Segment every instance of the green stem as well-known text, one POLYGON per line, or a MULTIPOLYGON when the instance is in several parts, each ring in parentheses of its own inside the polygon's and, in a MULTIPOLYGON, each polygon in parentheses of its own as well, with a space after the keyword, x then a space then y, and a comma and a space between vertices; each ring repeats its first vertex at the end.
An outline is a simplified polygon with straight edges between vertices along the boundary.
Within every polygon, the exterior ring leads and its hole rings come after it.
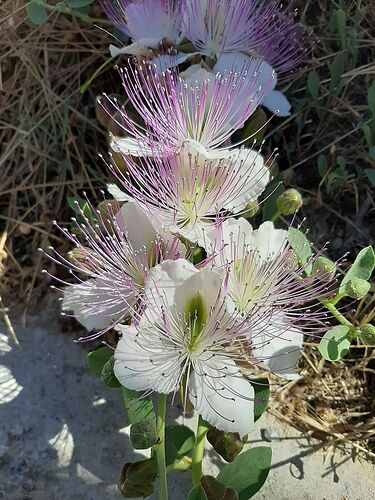
POLYGON ((200 416, 199 417, 195 445, 192 458, 192 476, 194 485, 198 485, 200 482, 202 474, 202 462, 204 453, 205 437, 210 427, 208 423, 200 416))
POLYGON ((273 216, 271 219, 272 222, 274 222, 281 216, 281 212, 278 210, 273 216))
POLYGON ((167 476, 165 454, 165 431, 166 409, 167 395, 163 394, 158 394, 158 404, 157 427, 157 440, 156 453, 158 466, 159 480, 159 500, 168 500, 167 481, 167 476))
POLYGON ((338 310, 333 303, 321 297, 319 299, 321 303, 325 305, 325 306, 331 313, 341 324, 350 328, 351 330, 355 328, 353 324, 342 315, 338 310))

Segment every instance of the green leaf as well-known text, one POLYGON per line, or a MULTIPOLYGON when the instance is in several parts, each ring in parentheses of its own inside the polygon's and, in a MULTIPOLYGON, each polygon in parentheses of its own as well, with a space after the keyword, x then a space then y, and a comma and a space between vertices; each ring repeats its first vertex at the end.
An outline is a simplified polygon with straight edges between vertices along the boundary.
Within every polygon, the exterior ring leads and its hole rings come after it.
POLYGON ((314 100, 318 100, 317 99, 319 95, 320 85, 320 81, 318 73, 315 71, 313 71, 309 73, 307 82, 307 86, 309 91, 311 95, 314 100))
POLYGON ((363 131, 368 147, 371 148, 372 146, 372 134, 370 126, 366 124, 365 124, 361 126, 361 130, 363 131))
POLYGON ((144 498, 152 495, 154 488, 154 484, 157 477, 157 464, 155 458, 151 458, 135 463, 126 463, 122 468, 118 483, 118 487, 121 493, 124 498, 144 498))
POLYGON ((321 154, 318 158, 318 167, 319 175, 323 178, 326 174, 328 170, 328 168, 327 159, 325 155, 321 154))
POLYGON ((350 345, 349 333, 350 331, 348 327, 343 325, 339 325, 334 327, 325 333, 319 344, 318 349, 320 353, 324 359, 333 362, 341 360, 349 351, 350 345))
POLYGON ((131 425, 130 432, 130 440, 132 445, 134 449, 147 449, 154 445, 157 440, 157 436, 155 422, 150 419, 146 419, 135 423, 131 425))
POLYGON ((69 7, 73 8, 74 9, 80 9, 80 8, 88 6, 92 4, 94 0, 68 0, 69 7))
POLYGON ((345 276, 341 282, 339 289, 339 293, 344 293, 345 285, 354 278, 359 278, 365 280, 369 280, 375 267, 375 256, 373 248, 369 246, 360 251, 354 262, 345 276))
POLYGON ((331 65, 330 71, 331 75, 331 81, 330 88, 332 92, 338 85, 344 72, 345 60, 345 54, 342 52, 336 54, 331 65))
POLYGON ((369 151, 369 156, 370 154, 371 159, 375 160, 375 146, 372 146, 369 151))
POLYGON ((347 45, 346 40, 346 14, 344 10, 339 8, 336 12, 337 21, 338 29, 341 40, 342 48, 345 49, 347 45))
POLYGON ((215 450, 224 460, 228 462, 232 462, 238 455, 242 450, 244 446, 244 443, 241 439, 238 433, 234 433, 226 432, 220 430, 213 427, 209 429, 207 435, 207 439, 212 446, 215 450))
POLYGON ((196 486, 189 492, 187 499, 188 500, 208 500, 208 499, 201 485, 200 484, 196 486))
POLYGON ((36 2, 32 1, 33 2, 28 3, 26 7, 26 11, 29 18, 34 25, 40 25, 45 23, 48 17, 47 11, 44 6, 36 2))
POLYGON ((96 350, 92 351, 87 354, 87 363, 90 370, 96 377, 101 378, 104 365, 108 362, 113 355, 113 350, 106 347, 103 347, 96 350))
POLYGON ((290 228, 288 232, 288 239, 292 249, 294 252, 299 263, 304 269, 307 275, 310 275, 312 271, 312 265, 311 258, 312 254, 310 242, 309 242, 304 234, 299 230, 294 228, 290 228))
POLYGON ((168 466, 179 460, 194 448, 195 442, 195 435, 193 431, 187 427, 183 425, 174 425, 172 426, 167 426, 165 432, 165 442, 166 464, 168 466))
POLYGON ((136 391, 125 388, 123 388, 123 394, 125 407, 127 411, 128 415, 129 421, 132 424, 139 422, 143 420, 149 419, 155 422, 156 420, 153 403, 149 396, 143 397, 143 392, 136 391))
POLYGON ((220 482, 233 489, 238 493, 239 500, 247 500, 253 496, 263 485, 268 475, 271 463, 272 456, 272 452, 271 448, 265 447, 255 447, 244 452, 237 456, 233 462, 225 465, 220 472, 217 478, 220 482))
MULTIPOLYGON (((375 169, 365 169, 364 171, 372 186, 375 186, 375 169)), ((375 153, 375 148, 374 150, 374 155, 375 153)), ((375 160, 375 157, 374 158, 375 160)))
POLYGON ((268 378, 264 377, 265 378, 256 378, 250 380, 255 392, 254 403, 254 421, 257 421, 262 415, 266 411, 269 399, 270 393, 269 386, 269 382, 268 378))
POLYGON ((122 387, 120 383, 116 377, 114 373, 114 366, 115 360, 113 354, 104 365, 102 369, 101 376, 101 380, 108 386, 112 388, 120 388, 122 387))

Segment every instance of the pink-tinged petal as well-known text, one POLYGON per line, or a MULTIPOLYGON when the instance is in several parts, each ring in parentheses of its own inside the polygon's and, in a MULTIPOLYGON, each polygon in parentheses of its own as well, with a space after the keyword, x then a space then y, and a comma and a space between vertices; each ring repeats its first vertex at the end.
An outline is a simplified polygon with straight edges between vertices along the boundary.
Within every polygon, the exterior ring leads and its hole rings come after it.
POLYGON ((146 391, 151 390, 166 394, 178 389, 178 385, 180 369, 180 363, 179 354, 172 344, 158 336, 157 331, 152 330, 153 325, 150 325, 150 329, 142 331, 132 326, 119 325, 117 328, 122 334, 115 351, 114 373, 121 384, 129 389, 140 391, 146 391))
POLYGON ((135 301, 135 296, 134 291, 130 289, 126 290, 125 289, 119 290, 111 289, 110 278, 107 284, 104 279, 90 279, 79 284, 71 285, 64 290, 64 296, 62 306, 63 311, 72 311, 76 319, 89 331, 95 329, 99 330, 107 328, 116 323, 128 313, 130 307, 134 305, 135 301))
POLYGON ((169 69, 177 66, 185 62, 195 56, 198 53, 179 53, 173 54, 163 54, 153 59, 152 63, 155 67, 158 74, 160 74, 169 69))
POLYGON ((134 201, 132 197, 128 195, 119 188, 114 184, 107 184, 107 190, 110 195, 118 202, 132 202, 134 201))
POLYGON ((154 152, 152 148, 147 145, 146 143, 136 139, 133 137, 120 137, 114 136, 111 140, 111 148, 116 152, 137 157, 142 156, 152 156, 154 152))
POLYGON ((228 358, 221 356, 213 356, 210 364, 197 361, 189 382, 189 396, 194 407, 199 414, 213 426, 226 432, 238 432, 242 438, 251 431, 254 423, 254 390, 252 386, 240 373, 234 362, 228 358))

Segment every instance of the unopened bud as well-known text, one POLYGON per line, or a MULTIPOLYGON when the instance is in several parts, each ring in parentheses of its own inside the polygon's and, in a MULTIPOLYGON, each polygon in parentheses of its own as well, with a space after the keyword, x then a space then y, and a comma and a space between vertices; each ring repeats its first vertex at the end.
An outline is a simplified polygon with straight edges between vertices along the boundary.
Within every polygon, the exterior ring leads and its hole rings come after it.
POLYGON ((362 299, 369 291, 371 287, 370 283, 363 279, 359 278, 353 278, 346 284, 345 289, 345 293, 350 297, 357 300, 362 299))
POLYGON ((255 216, 259 210, 259 204, 256 199, 247 204, 244 210, 243 216, 246 218, 250 218, 255 216))
POLYGON ((290 215, 298 211, 302 207, 303 203, 302 196, 297 190, 293 189, 288 189, 278 196, 277 201, 277 206, 280 213, 285 216, 290 215))
POLYGON ((360 330, 359 338, 363 343, 371 346, 375 346, 375 326, 371 324, 365 324, 360 330))
POLYGON ((81 247, 83 248, 76 248, 68 252, 67 256, 69 261, 83 272, 90 273, 96 271, 96 267, 93 262, 92 257, 97 257, 91 249, 81 247))
POLYGON ((329 282, 334 278, 336 271, 336 266, 334 262, 327 258, 322 256, 316 258, 313 264, 313 272, 319 280, 329 282))

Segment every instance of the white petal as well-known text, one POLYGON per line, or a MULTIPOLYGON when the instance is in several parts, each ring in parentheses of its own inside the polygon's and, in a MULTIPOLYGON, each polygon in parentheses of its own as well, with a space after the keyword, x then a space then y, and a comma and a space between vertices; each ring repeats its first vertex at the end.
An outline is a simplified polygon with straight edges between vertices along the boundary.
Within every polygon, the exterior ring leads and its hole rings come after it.
POLYGON ((138 205, 136 202, 132 201, 125 204, 115 216, 119 229, 126 233, 128 238, 132 244, 134 251, 142 250, 145 248, 150 249, 157 238, 157 233, 147 215, 138 205))
POLYGON ((272 90, 266 94, 262 102, 263 107, 264 106, 277 116, 284 117, 290 116, 291 105, 287 98, 286 98, 282 92, 274 90, 272 90))
POLYGON ((100 329, 106 328, 126 315, 129 309, 135 302, 135 298, 132 290, 117 290, 104 282, 90 279, 82 283, 69 286, 64 292, 64 296, 62 306, 63 311, 72 311, 75 317, 87 330, 100 329))
POLYGON ((235 245, 236 249, 236 254, 240 260, 246 247, 245 246, 248 242, 253 229, 250 223, 246 219, 242 217, 238 219, 231 218, 224 221, 219 228, 216 228, 206 233, 205 249, 210 253, 215 254, 214 261, 218 267, 231 261, 233 257, 232 246, 235 245))
POLYGON ((3 404, 8 403, 14 400, 19 394, 23 388, 20 384, 18 384, 12 373, 8 367, 0 365, 0 405, 3 404))
POLYGON ((215 73, 225 74, 232 71, 239 72, 246 70, 248 74, 248 78, 253 79, 255 83, 253 88, 261 87, 265 91, 269 91, 275 88, 277 81, 277 77, 275 72, 271 66, 265 61, 260 61, 240 52, 236 53, 223 53, 218 59, 213 69, 215 73))
POLYGON ((201 84, 208 80, 212 80, 214 76, 213 73, 208 71, 199 64, 193 64, 187 68, 187 69, 180 73, 180 77, 184 80, 186 84, 193 86, 196 84, 201 84))
POLYGON ((238 369, 233 361, 226 358, 217 356, 216 358, 211 358, 212 361, 210 366, 203 362, 198 364, 189 381, 189 389, 191 401, 198 413, 212 425, 223 431, 230 432, 238 432, 242 437, 250 432, 254 423, 254 390, 251 384, 245 379, 241 375, 238 369))
POLYGON ((152 38, 145 38, 136 41, 129 45, 120 48, 110 44, 109 49, 111 57, 115 57, 122 54, 135 55, 135 56, 140 55, 147 55, 148 48, 157 48, 160 41, 160 39, 152 38))
POLYGON ((251 247, 258 250, 261 257, 265 260, 276 257, 284 250, 288 242, 288 233, 286 230, 276 229, 271 221, 267 221, 260 225, 258 229, 253 231, 250 236, 248 241, 251 247))
POLYGON ((269 179, 269 170, 262 157, 258 152, 244 148, 231 151, 231 155, 234 161, 233 167, 238 171, 238 190, 236 196, 231 199, 230 202, 225 204, 222 208, 237 212, 244 208, 251 201, 257 200, 267 186, 269 179))
POLYGON ((134 201, 134 199, 130 196, 125 193, 119 188, 114 184, 110 183, 112 184, 107 184, 107 190, 113 197, 116 201, 121 202, 125 202, 134 201))
POLYGON ((171 306, 174 304, 176 287, 184 284, 188 278, 199 272, 192 263, 184 259, 178 259, 174 261, 167 260, 151 269, 146 280, 145 287, 145 292, 146 302, 150 309, 155 309, 160 310, 161 302, 160 296, 162 296, 163 304, 171 306))
POLYGON ((171 55, 167 54, 165 55, 161 55, 153 59, 152 63, 155 67, 158 74, 160 74, 167 70, 167 69, 175 67, 193 57, 196 53, 179 53, 171 55))
POLYGON ((113 136, 110 145, 112 149, 116 152, 137 157, 144 156, 153 156, 153 150, 147 144, 143 143, 136 139, 132 137, 121 137, 113 136))
POLYGON ((114 372, 120 383, 127 388, 139 391, 148 390, 152 390, 166 394, 175 390, 178 388, 180 369, 180 363, 178 351, 172 343, 165 339, 163 339, 157 334, 156 329, 152 329, 152 324, 148 330, 130 326, 118 325, 117 330, 121 332, 122 336, 117 345, 114 356, 115 357, 114 372))
POLYGON ((185 312, 187 303, 188 303, 198 294, 200 294, 204 302, 207 315, 210 313, 210 308, 214 306, 218 298, 221 291, 222 280, 219 274, 208 269, 204 269, 199 272, 194 274, 188 278, 182 283, 175 288, 174 299, 177 309, 181 313, 185 312))
POLYGON ((61 429, 53 438, 49 440, 50 445, 57 451, 58 467, 67 467, 70 465, 74 450, 74 441, 72 436, 66 423, 64 423, 61 429))
POLYGON ((271 371, 288 380, 292 380, 300 378, 296 370, 303 342, 303 332, 294 326, 289 326, 286 320, 279 314, 275 314, 270 321, 270 324, 265 327, 260 335, 256 335, 253 341, 253 353, 255 357, 269 367, 271 371))

